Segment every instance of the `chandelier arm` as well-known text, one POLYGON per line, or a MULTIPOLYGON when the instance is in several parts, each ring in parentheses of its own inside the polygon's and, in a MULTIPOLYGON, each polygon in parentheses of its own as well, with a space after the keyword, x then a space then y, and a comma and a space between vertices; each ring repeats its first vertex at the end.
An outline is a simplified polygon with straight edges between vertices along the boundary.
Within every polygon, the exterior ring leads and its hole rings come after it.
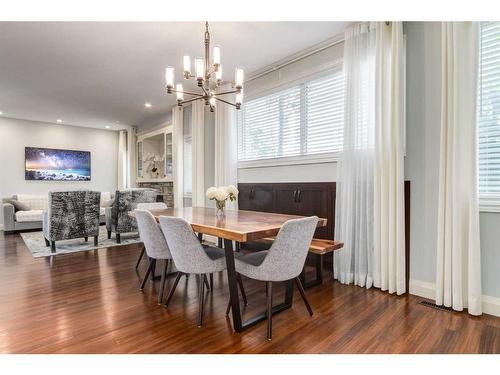
POLYGON ((178 91, 174 89, 171 90, 172 93, 181 92, 184 94, 194 96, 196 96, 200 98, 203 98, 205 95, 199 93, 195 93, 184 91, 178 91))
POLYGON ((232 106, 237 107, 236 104, 234 104, 223 99, 216 97, 215 98, 215 99, 224 103, 232 106))
POLYGON ((198 100, 203 99, 203 96, 199 97, 197 97, 181 101, 180 104, 182 105, 198 100))
POLYGON ((229 91, 212 94, 215 96, 225 95, 229 94, 238 93, 242 90, 231 90, 233 91, 229 91))

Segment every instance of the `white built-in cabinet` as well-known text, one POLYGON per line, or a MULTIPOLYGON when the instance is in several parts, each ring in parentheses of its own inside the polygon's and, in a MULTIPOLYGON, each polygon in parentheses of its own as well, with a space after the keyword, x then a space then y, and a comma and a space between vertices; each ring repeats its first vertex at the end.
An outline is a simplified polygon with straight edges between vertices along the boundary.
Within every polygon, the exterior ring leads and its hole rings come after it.
POLYGON ((160 129, 138 135, 137 140, 137 183, 156 182, 173 182, 173 148, 172 125, 169 124, 160 129))

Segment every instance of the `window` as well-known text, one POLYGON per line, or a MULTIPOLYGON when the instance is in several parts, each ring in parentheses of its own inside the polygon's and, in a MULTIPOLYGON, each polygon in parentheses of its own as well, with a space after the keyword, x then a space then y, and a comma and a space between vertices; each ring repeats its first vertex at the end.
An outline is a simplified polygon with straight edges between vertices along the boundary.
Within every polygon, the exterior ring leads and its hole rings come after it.
POLYGON ((338 70, 329 75, 294 86, 269 95, 248 101, 239 113, 238 120, 238 160, 243 162, 270 159, 302 156, 331 154, 342 150, 343 138, 344 81, 342 71, 338 70))
POLYGON ((479 181, 478 186, 481 205, 485 207, 493 205, 500 208, 500 22, 482 22, 480 30, 480 42, 479 81, 478 110, 479 160, 479 181))

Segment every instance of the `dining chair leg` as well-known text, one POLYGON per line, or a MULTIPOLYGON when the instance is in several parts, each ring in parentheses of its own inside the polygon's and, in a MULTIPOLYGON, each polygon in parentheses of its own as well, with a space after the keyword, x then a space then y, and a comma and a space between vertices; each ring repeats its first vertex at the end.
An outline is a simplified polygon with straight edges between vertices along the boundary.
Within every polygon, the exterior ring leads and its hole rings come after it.
POLYGON ((240 289, 245 306, 248 305, 247 297, 245 292, 241 276, 238 272, 237 277, 237 282, 240 288, 240 289))
POLYGON ((147 270, 143 280, 140 287, 140 290, 143 290, 144 287, 149 275, 150 274, 152 270, 154 265, 155 259, 150 259, 150 262, 147 270))
POLYGON ((198 321, 198 327, 201 328, 202 326, 203 317, 204 303, 204 294, 205 290, 206 276, 204 273, 202 276, 204 281, 205 281, 200 283, 199 297, 199 302, 198 321))
POLYGON ((151 281, 155 281, 154 280, 156 269, 156 261, 155 259, 153 266, 152 271, 151 269, 151 273, 150 275, 151 281))
POLYGON ((205 274, 204 273, 201 277, 203 278, 203 283, 205 287, 206 285, 207 290, 210 290, 210 288, 207 278, 205 274))
POLYGON ((94 236, 94 247, 97 247, 98 245, 98 236, 94 236))
POLYGON ((144 255, 145 251, 145 246, 143 245, 141 252, 138 259, 136 263, 135 269, 137 269, 144 255))
POLYGON ((269 342, 272 338, 272 284, 271 280, 266 282, 267 296, 267 339, 269 342))
POLYGON ((172 298, 178 283, 183 274, 181 272, 177 272, 177 275, 171 288, 167 297, 166 304, 165 302, 165 307, 169 307, 168 306, 172 298))
POLYGON ((302 284, 298 276, 295 278, 295 282, 303 300, 310 315, 311 316, 313 316, 313 312, 311 307, 308 301, 302 284))
POLYGON ((168 259, 165 259, 164 265, 161 278, 160 284, 160 288, 158 296, 158 302, 159 306, 161 304, 163 299, 164 287, 166 279, 166 275, 169 261, 168 259))
POLYGON ((210 290, 213 290, 213 279, 214 281, 213 273, 210 273, 209 277, 210 279, 210 290))

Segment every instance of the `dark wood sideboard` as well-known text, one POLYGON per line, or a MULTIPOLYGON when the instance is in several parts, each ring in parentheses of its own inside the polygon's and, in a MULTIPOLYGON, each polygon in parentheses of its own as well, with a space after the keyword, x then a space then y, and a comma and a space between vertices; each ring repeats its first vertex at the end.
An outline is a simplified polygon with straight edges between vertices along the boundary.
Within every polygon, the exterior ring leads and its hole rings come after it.
MULTIPOLYGON (((239 194, 238 201, 239 209, 309 216, 314 215, 328 219, 327 227, 317 228, 315 238, 335 239, 335 208, 336 186, 335 182, 292 182, 288 183, 238 183, 239 194)), ((410 256, 409 252, 410 236, 410 182, 405 180, 405 231, 406 241, 405 245, 406 273, 406 285, 408 291, 409 285, 409 270, 410 256)), ((325 259, 325 263, 330 267, 332 262, 331 256, 325 259)))

